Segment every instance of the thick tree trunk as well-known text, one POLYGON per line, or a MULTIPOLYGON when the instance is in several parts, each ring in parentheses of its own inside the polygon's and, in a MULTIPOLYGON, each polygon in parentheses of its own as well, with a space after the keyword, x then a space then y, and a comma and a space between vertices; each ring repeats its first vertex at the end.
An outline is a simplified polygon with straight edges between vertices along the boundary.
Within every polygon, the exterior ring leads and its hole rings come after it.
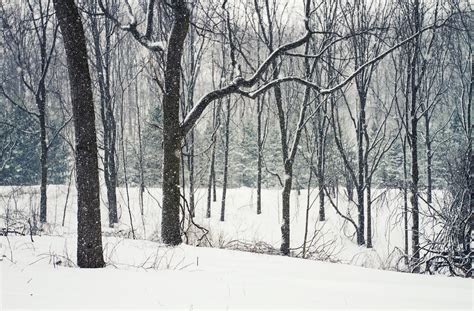
POLYGON ((184 1, 178 1, 174 7, 175 18, 169 39, 166 58, 165 81, 165 92, 163 100, 163 147, 164 151, 163 158, 163 195, 161 232, 163 243, 170 245, 179 245, 182 241, 180 231, 180 215, 179 211, 180 197, 179 181, 180 163, 181 145, 182 135, 180 127, 179 114, 180 89, 181 69, 181 61, 184 43, 186 38, 189 26, 190 18, 188 10, 184 1))
MULTIPOLYGON (((283 109, 282 96, 280 85, 275 85, 274 90, 275 102, 277 106, 280 132, 280 137, 282 153, 282 164, 283 162, 285 176, 284 176, 282 196, 282 221, 281 230, 282 238, 280 250, 283 255, 289 255, 290 251, 290 198, 292 183, 292 164, 289 159, 287 132, 285 117, 285 113, 283 109)), ((272 63, 273 73, 273 78, 277 80, 279 73, 276 62, 272 63)))
POLYGON ((104 263, 102 247, 98 168, 94 105, 91 81, 87 59, 87 52, 86 41, 80 15, 73 0, 53 0, 56 13, 63 37, 70 83, 76 146, 76 166, 78 206, 78 230, 77 253, 77 265, 82 268, 95 268, 104 267, 104 263))

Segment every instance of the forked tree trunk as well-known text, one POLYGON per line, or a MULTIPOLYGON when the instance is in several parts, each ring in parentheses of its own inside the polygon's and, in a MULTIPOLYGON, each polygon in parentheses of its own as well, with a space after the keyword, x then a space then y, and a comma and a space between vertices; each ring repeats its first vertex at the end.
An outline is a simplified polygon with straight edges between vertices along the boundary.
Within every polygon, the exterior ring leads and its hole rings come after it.
MULTIPOLYGON (((211 143, 212 145, 211 150, 212 148, 211 154, 209 174, 208 184, 207 207, 206 214, 206 218, 210 218, 211 216, 211 195, 214 202, 216 201, 215 170, 215 162, 216 144, 215 137, 213 137, 211 143)), ((217 113, 216 104, 214 104, 213 107, 213 130, 215 131, 216 130, 217 122, 217 113)))
POLYGON ((99 268, 105 265, 103 257, 101 230, 100 203, 99 198, 99 181, 94 106, 91 79, 87 59, 87 51, 85 35, 79 12, 73 0, 53 0, 56 13, 63 37, 68 69, 75 133, 76 151, 76 182, 78 201, 78 220, 77 261, 78 266, 82 268, 99 268))
POLYGON ((213 144, 212 148, 211 161, 209 172, 208 188, 207 201, 206 218, 210 218, 211 216, 211 198, 212 194, 213 170, 215 154, 215 148, 213 144))

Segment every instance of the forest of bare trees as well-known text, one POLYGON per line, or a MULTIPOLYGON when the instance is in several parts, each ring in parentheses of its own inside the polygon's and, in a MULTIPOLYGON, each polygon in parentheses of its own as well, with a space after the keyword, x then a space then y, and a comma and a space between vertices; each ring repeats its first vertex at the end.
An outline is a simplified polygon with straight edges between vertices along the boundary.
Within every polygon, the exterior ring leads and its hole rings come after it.
MULTIPOLYGON (((278 189, 281 232, 280 255, 307 257, 310 241, 308 204, 302 253, 291 243, 293 206, 292 193, 304 194, 316 188, 318 221, 324 223, 330 209, 347 223, 350 241, 362 247, 374 248, 374 213, 384 192, 396 190, 402 199, 397 209, 404 232, 404 246, 399 257, 408 272, 431 273, 438 268, 451 275, 472 277, 472 256, 471 247, 474 163, 472 149, 472 109, 474 58, 472 47, 473 24, 472 3, 462 0, 320 0, 281 1, 275 0, 82 0, 9 0, 1 2, 0 153, 0 186, 39 186, 38 208, 23 216, 29 235, 40 234, 51 220, 47 185, 62 184, 77 188, 77 266, 95 268, 105 266, 101 233, 104 227, 117 228, 119 223, 129 224, 132 239, 147 239, 158 229, 159 240, 168 246, 205 243, 209 229, 195 217, 200 199, 203 203, 205 218, 217 218, 225 224, 232 205, 227 196, 228 189, 241 187, 256 188, 255 217, 268 217, 262 210, 262 189, 278 189), (145 228, 145 209, 160 211, 161 228, 145 228), (139 193, 140 220, 132 215, 131 191, 139 193), (150 188, 162 188, 152 207, 144 204, 150 188), (107 208, 109 218, 101 220, 100 204, 107 208), (339 196, 350 202, 348 207, 339 204, 339 196), (117 189, 125 188, 125 196, 120 198, 117 189), (424 230, 428 221, 436 231, 424 230)), ((2 211, 5 235, 9 233, 10 213, 2 211)), ((69 212, 65 204, 62 219, 69 212)))

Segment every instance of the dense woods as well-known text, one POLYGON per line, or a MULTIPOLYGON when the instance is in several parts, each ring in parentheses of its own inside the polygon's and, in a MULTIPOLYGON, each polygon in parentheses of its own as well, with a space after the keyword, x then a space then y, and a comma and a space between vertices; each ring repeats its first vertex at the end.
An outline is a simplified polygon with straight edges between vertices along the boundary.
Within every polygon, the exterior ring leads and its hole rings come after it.
MULTIPOLYGON (((350 241, 362 247, 374 248, 374 209, 386 192, 396 191, 403 204, 394 207, 404 228, 404 247, 399 255, 406 272, 439 273, 469 277, 473 274, 471 248, 474 165, 472 147, 472 109, 474 58, 472 47, 473 24, 472 3, 462 0, 334 1, 218 0, 88 0, 80 1, 20 0, 1 2, 0 153, 0 186, 40 186, 39 202, 22 219, 31 235, 40 233, 50 221, 47 185, 62 184, 77 188, 78 226, 77 264, 81 267, 104 267, 101 232, 104 227, 117 228, 119 223, 128 223, 133 239, 148 239, 156 233, 165 245, 211 245, 206 236, 210 229, 194 220, 199 199, 205 202, 205 216, 227 222, 226 212, 232 207, 226 195, 228 189, 243 187, 256 189, 255 217, 268 217, 262 210, 262 189, 279 189, 281 237, 280 254, 307 258, 310 241, 308 203, 302 252, 290 242, 293 210, 291 193, 310 196, 311 189, 316 189, 318 222, 325 222, 330 209, 347 223, 350 241), (144 209, 154 209, 160 214, 161 228, 146 228, 144 209), (137 188, 141 219, 132 216, 130 192, 137 188), (149 188, 162 188, 162 194, 151 207, 144 204, 149 188), (109 211, 101 226, 100 201, 109 211), (124 206, 119 204, 118 188, 125 188, 124 206), (338 204, 340 197, 349 202, 348 207, 338 204), (211 206, 218 206, 219 214, 211 213, 211 206), (195 195, 202 188, 204 196, 195 195)), ((8 235, 11 215, 7 210, 1 213, 8 235)))

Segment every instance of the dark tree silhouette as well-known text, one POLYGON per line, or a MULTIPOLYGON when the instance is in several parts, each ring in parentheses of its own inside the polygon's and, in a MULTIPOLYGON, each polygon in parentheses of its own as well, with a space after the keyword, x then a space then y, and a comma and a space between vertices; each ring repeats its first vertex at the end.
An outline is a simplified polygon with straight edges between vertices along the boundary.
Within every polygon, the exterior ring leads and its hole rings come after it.
POLYGON ((102 247, 101 226, 99 192, 99 183, 94 105, 90 73, 89 72, 85 34, 78 10, 73 0, 53 0, 54 6, 59 23, 63 38, 67 61, 75 133, 76 151, 76 167, 77 177, 76 184, 78 196, 78 229, 77 252, 77 265, 82 268, 100 268, 105 266, 102 247))

